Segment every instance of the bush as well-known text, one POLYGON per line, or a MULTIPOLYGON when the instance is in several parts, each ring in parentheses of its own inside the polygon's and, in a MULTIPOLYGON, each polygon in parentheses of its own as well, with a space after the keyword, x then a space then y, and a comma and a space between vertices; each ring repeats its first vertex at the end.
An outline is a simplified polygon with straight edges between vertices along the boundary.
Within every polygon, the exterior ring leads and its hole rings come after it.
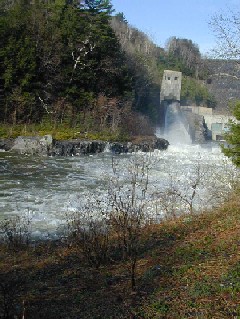
POLYGON ((123 122, 122 126, 124 131, 129 133, 129 135, 134 136, 140 135, 143 136, 150 136, 154 135, 154 129, 153 125, 149 119, 149 118, 139 113, 131 112, 130 113, 123 115, 123 122))
POLYGON ((106 220, 99 220, 91 216, 87 213, 76 212, 69 218, 67 224, 68 234, 67 239, 69 244, 76 246, 80 249, 90 266, 94 266, 98 268, 108 260, 109 244, 109 229, 106 220))
POLYGON ((238 122, 235 122, 231 121, 229 125, 230 130, 229 131, 225 136, 227 143, 229 143, 228 147, 223 147, 223 151, 225 155, 231 158, 233 162, 236 166, 240 166, 240 122, 239 124, 240 118, 240 101, 236 103, 236 104, 233 111, 233 114, 236 118, 238 122))
POLYGON ((0 222, 0 235, 3 242, 7 244, 10 249, 12 249, 16 250, 22 248, 29 245, 31 236, 31 221, 29 217, 21 216, 15 216, 8 219, 6 219, 0 222))

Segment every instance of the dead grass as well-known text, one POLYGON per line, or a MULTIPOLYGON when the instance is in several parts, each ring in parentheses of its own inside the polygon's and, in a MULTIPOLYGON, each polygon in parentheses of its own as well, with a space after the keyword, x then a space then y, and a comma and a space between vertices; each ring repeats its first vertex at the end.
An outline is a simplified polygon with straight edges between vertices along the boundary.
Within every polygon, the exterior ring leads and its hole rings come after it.
POLYGON ((137 269, 137 288, 136 292, 131 292, 130 275, 127 263, 122 261, 113 261, 97 270, 88 266, 82 257, 79 251, 60 242, 45 242, 18 252, 12 252, 2 246, 0 252, 0 275, 11 282, 12 278, 21 278, 16 286, 16 298, 12 303, 16 313, 22 313, 25 307, 25 319, 76 318, 92 319, 97 318, 152 318, 179 319, 192 318, 205 319, 240 318, 240 202, 238 193, 219 209, 199 215, 187 216, 165 222, 160 225, 152 225, 143 230, 143 235, 137 269))

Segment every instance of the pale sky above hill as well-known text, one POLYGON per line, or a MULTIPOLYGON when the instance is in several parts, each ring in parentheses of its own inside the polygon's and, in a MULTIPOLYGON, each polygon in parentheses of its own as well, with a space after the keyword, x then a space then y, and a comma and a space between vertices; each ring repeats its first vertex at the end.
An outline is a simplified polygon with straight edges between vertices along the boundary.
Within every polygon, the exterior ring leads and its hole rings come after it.
POLYGON ((240 0, 111 0, 115 13, 119 12, 123 12, 129 24, 149 35, 153 42, 162 47, 164 47, 167 40, 172 36, 189 39, 198 45, 201 53, 206 56, 216 44, 216 39, 212 30, 209 25, 212 16, 216 14, 240 11, 240 0))

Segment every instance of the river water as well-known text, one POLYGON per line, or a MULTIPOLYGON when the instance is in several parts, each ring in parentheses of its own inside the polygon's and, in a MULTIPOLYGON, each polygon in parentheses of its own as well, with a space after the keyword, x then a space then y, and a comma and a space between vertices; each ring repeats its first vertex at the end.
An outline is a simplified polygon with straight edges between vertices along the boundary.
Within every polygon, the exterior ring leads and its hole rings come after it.
POLYGON ((137 182, 137 192, 142 193, 145 186, 144 199, 148 201, 146 208, 156 218, 160 218, 166 214, 177 213, 188 209, 191 201, 195 210, 202 210, 219 204, 228 194, 238 173, 229 160, 224 157, 218 145, 210 143, 203 146, 197 145, 170 145, 167 151, 155 151, 151 153, 140 153, 124 155, 113 155, 107 152, 92 156, 72 157, 39 157, 18 155, 8 152, 0 152, 0 219, 4 219, 14 215, 26 215, 30 216, 35 233, 47 234, 49 231, 54 232, 66 219, 66 214, 86 208, 93 207, 100 209, 100 206, 108 206, 109 189, 113 193, 113 188, 117 186, 119 192, 125 192, 125 201, 128 197, 132 186, 132 176, 136 167, 142 169, 142 164, 149 169, 142 176, 142 180, 137 182), (120 184, 125 186, 119 187, 120 184))

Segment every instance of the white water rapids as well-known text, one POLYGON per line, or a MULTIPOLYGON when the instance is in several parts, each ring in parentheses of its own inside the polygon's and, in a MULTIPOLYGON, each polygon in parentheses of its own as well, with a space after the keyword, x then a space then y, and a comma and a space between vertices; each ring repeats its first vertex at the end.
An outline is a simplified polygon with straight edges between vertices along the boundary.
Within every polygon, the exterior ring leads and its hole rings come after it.
MULTIPOLYGON (((147 189, 146 194, 147 203, 146 208, 153 217, 158 219, 165 214, 177 213, 184 210, 188 210, 190 201, 192 201, 194 210, 201 210, 219 204, 228 194, 238 173, 229 160, 224 157, 218 145, 210 143, 204 146, 196 145, 170 145, 167 151, 155 151, 151 153, 140 153, 114 156, 107 152, 93 156, 71 157, 44 157, 22 156, 7 152, 0 152, 0 220, 15 215, 30 215, 35 233, 44 234, 54 231, 64 222, 67 213, 80 210, 84 207, 91 207, 93 201, 97 204, 98 208, 106 206, 109 195, 109 188, 113 187, 112 181, 114 176, 123 186, 119 191, 128 192, 131 187, 131 165, 137 161, 149 165, 147 189)), ((138 189, 141 193, 141 186, 139 182, 138 189)))
POLYGON ((167 106, 165 117, 165 122, 164 135, 167 140, 172 144, 180 143, 183 144, 192 144, 191 138, 184 125, 183 120, 178 103, 177 102, 173 102, 167 106))

